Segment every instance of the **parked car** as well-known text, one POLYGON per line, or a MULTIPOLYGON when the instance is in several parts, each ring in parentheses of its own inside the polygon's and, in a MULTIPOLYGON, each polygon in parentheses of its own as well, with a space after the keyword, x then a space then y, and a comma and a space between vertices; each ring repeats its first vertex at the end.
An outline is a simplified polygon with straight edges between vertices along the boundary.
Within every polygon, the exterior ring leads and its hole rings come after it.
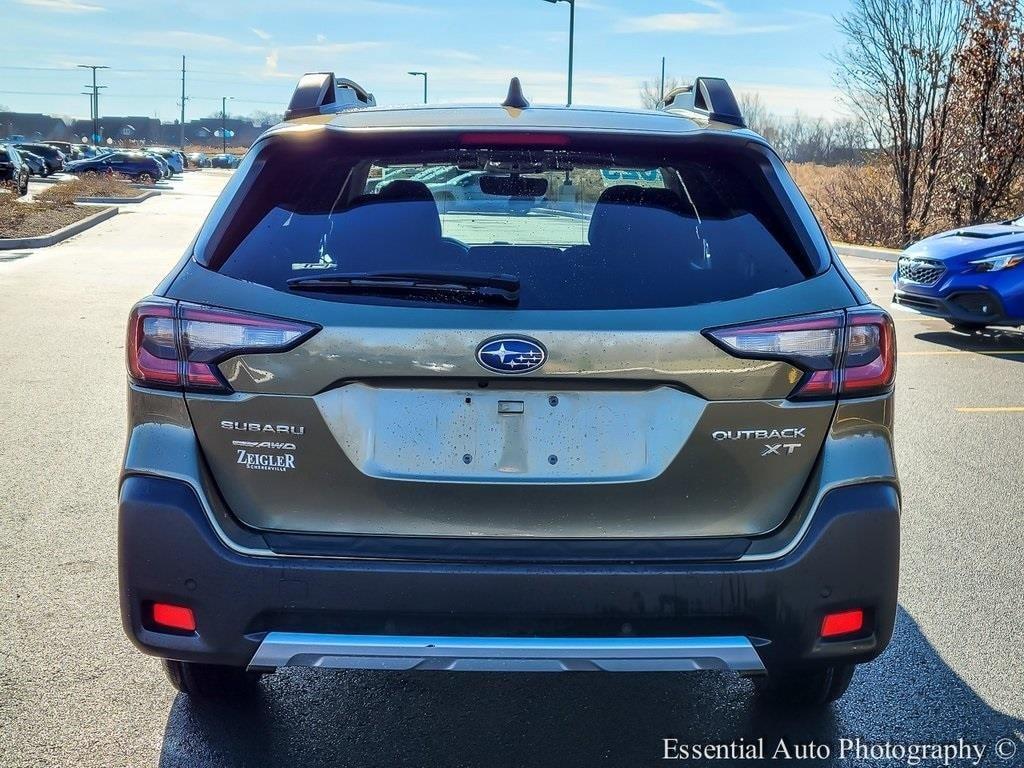
POLYGON ((62 152, 66 160, 70 160, 81 159, 82 156, 78 147, 79 145, 70 142, 46 140, 41 143, 55 148, 62 152))
POLYGON ((45 160, 40 156, 23 149, 19 153, 22 159, 29 167, 30 174, 42 177, 47 177, 49 173, 45 160))
POLYGON ((1024 326, 1024 244, 1024 217, 1001 222, 960 228, 931 236, 909 247, 900 255, 893 277, 895 289, 893 303, 898 307, 944 319, 960 331, 975 331, 991 326, 1024 326))
POLYGON ((137 182, 152 183, 159 180, 162 175, 162 170, 158 162, 152 157, 143 153, 123 151, 117 151, 104 154, 94 158, 70 162, 67 167, 68 172, 80 176, 86 176, 92 174, 118 174, 137 182))
POLYGON ((210 159, 205 153, 201 152, 188 153, 187 158, 191 164, 199 168, 210 167, 210 159))
POLYGON ((173 174, 182 174, 184 167, 184 156, 177 150, 164 147, 146 147, 142 149, 148 153, 157 155, 165 160, 173 174))
POLYGON ((43 158, 46 164, 49 173, 56 173, 64 170, 65 158, 63 153, 55 147, 42 143, 33 143, 25 142, 17 145, 19 149, 29 151, 43 158))
POLYGON ((17 196, 23 196, 28 193, 29 174, 30 176, 29 166, 24 162, 17 149, 12 145, 0 145, 0 181, 11 185, 14 189, 17 196))
POLYGON ((302 78, 284 122, 258 138, 182 260, 127 320, 128 436, 119 491, 119 583, 124 628, 140 650, 163 658, 172 685, 194 697, 249 695, 258 677, 284 667, 501 671, 646 671, 729 670, 755 678, 757 691, 771 701, 820 706, 843 695, 858 664, 880 655, 891 638, 897 606, 900 493, 893 453, 895 338, 891 318, 848 276, 775 150, 747 129, 726 81, 700 77, 693 90, 671 94, 665 111, 532 107, 515 79, 501 105, 446 108, 441 129, 435 108, 413 107, 366 113, 373 98, 357 85, 325 73, 302 78), (488 214, 441 215, 426 183, 406 177, 380 187, 368 171, 412 164, 426 170, 455 165, 482 172, 480 187, 496 203, 488 214), (511 202, 544 194, 548 178, 658 168, 650 184, 617 183, 571 210, 521 217, 511 202))
POLYGON ((156 161, 161 170, 161 177, 164 179, 168 179, 172 177, 173 171, 167 160, 161 155, 155 152, 141 151, 138 154, 144 155, 156 161))
POLYGON ((210 167, 217 168, 227 168, 231 169, 239 167, 240 160, 236 155, 230 154, 218 154, 209 157, 210 167))

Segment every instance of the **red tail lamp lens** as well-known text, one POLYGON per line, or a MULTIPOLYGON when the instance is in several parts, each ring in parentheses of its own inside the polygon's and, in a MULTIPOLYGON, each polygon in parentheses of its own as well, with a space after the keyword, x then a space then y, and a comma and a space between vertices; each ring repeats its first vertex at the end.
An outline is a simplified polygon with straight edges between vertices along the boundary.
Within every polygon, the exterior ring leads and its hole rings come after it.
POLYGON ((858 633, 864 628, 864 611, 860 609, 855 609, 826 615, 823 621, 820 634, 822 638, 831 638, 858 633))
POLYGON ((861 397, 888 392, 893 384, 896 370, 894 326, 889 315, 879 308, 872 306, 845 311, 838 311, 716 329, 706 332, 707 336, 733 355, 743 358, 785 361, 804 372, 804 376, 789 398, 800 399, 846 396, 861 397))
POLYGON ((153 624, 170 629, 189 632, 195 632, 196 626, 193 611, 187 607, 163 603, 153 603, 151 613, 153 624))
POLYGON ((852 310, 848 313, 844 367, 841 393, 853 396, 868 395, 888 390, 894 382, 896 371, 896 347, 894 326, 891 317, 881 309, 852 310))
POLYGON ((153 386, 224 392, 232 391, 218 371, 217 364, 232 357, 250 353, 287 351, 313 335, 320 327, 315 325, 222 309, 160 299, 142 301, 133 308, 128 324, 127 361, 130 376, 136 383, 153 386))

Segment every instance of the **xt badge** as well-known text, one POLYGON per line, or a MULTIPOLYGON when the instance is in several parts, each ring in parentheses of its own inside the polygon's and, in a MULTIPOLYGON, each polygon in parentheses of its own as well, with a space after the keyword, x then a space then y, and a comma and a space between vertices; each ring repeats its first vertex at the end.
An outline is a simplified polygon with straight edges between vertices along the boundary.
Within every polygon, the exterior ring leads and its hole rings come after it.
POLYGON ((792 455, 796 449, 800 448, 803 445, 799 443, 786 443, 784 444, 765 444, 764 448, 761 454, 762 457, 773 455, 792 455))

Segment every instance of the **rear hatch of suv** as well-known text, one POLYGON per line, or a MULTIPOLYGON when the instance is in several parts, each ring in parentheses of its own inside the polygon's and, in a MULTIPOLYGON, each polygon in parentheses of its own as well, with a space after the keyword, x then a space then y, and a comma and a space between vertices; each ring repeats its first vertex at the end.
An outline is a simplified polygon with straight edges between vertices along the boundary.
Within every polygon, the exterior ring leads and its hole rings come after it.
POLYGON ((134 319, 135 380, 157 386, 184 381, 188 409, 211 476, 226 505, 242 523, 273 535, 336 534, 355 547, 360 537, 619 541, 751 537, 782 526, 806 484, 832 423, 843 356, 858 342, 851 289, 833 266, 820 230, 772 151, 744 136, 470 132, 361 132, 323 128, 269 137, 252 150, 200 233, 194 254, 162 298, 140 304, 134 319), (451 167, 483 173, 477 197, 439 208, 416 174, 451 167))

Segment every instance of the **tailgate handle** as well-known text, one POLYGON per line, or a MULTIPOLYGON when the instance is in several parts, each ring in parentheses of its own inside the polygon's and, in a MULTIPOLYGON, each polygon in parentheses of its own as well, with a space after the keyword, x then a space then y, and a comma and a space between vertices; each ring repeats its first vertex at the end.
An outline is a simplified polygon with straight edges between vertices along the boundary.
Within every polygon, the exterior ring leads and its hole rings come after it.
POLYGON ((502 400, 498 400, 498 413, 502 415, 508 415, 523 414, 525 410, 525 401, 502 400))

